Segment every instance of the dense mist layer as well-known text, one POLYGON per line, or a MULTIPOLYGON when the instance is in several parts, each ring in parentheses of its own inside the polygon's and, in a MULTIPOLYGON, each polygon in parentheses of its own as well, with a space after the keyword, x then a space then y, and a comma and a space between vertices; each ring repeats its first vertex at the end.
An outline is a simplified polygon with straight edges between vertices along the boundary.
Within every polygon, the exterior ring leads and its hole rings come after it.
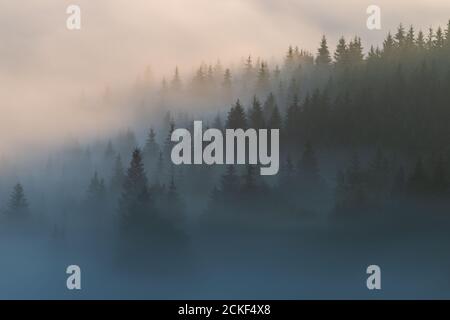
MULTIPOLYGON (((396 27, 380 36, 355 28, 360 18, 348 19, 348 11, 361 9, 361 24, 365 26, 365 7, 358 2, 346 12, 327 1, 310 4, 294 1, 277 4, 266 1, 233 2, 193 1, 187 9, 180 1, 122 6, 117 2, 80 3, 85 23, 79 33, 69 33, 63 25, 50 32, 57 21, 64 22, 65 5, 44 1, 40 10, 22 9, 12 4, 4 5, 9 16, 35 18, 19 20, 17 37, 5 37, 1 67, 2 97, 0 176, 0 298, 42 298, 372 298, 365 285, 367 265, 376 263, 384 268, 383 289, 376 298, 448 298, 450 179, 450 23, 439 20, 447 4, 436 0, 436 9, 429 4, 422 17, 410 16, 420 24, 442 23, 430 29, 397 24, 399 12, 394 6, 383 21, 386 25, 395 17, 396 27), (170 156, 174 145, 170 134, 177 128, 186 128, 193 134, 193 120, 201 120, 205 128, 230 129, 280 129, 280 170, 276 176, 260 176, 260 165, 174 165, 170 156), (74 293, 65 288, 65 268, 74 263, 83 269, 83 290, 74 293), (347 33, 345 25, 352 28, 344 38, 335 32, 347 33)), ((0 23, 14 24, 10 18, 0 23)))
POLYGON ((387 30, 394 30, 400 20, 406 26, 413 24, 425 30, 430 26, 444 25, 450 4, 445 0, 421 1, 377 1, 382 9, 382 31, 371 31, 366 28, 366 9, 370 2, 349 0, 338 3, 334 1, 216 1, 204 0, 134 1, 132 5, 120 0, 76 1, 82 11, 82 28, 79 32, 66 30, 66 9, 70 1, 45 0, 35 4, 3 0, 0 5, 0 30, 2 41, 0 45, 0 112, 0 155, 6 156, 35 147, 40 148, 59 143, 71 134, 94 139, 105 131, 117 133, 117 128, 133 125, 127 116, 131 106, 128 100, 116 99, 121 109, 116 112, 97 111, 97 106, 108 86, 114 95, 127 93, 134 84, 137 76, 141 76, 147 65, 151 66, 155 86, 159 87, 162 76, 171 77, 174 69, 178 64, 182 78, 189 80, 199 63, 214 64, 220 58, 224 66, 238 68, 248 55, 266 60, 273 68, 290 44, 314 52, 321 34, 327 34, 330 44, 336 44, 342 34, 348 38, 358 33, 367 43, 380 45, 387 30), (90 102, 83 106, 83 97, 90 102))

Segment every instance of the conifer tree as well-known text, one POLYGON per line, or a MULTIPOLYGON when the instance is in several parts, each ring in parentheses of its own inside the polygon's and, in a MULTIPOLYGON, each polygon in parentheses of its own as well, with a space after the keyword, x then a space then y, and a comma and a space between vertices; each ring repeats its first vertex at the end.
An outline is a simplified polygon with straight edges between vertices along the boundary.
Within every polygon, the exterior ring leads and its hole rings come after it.
POLYGON ((287 135, 289 140, 295 141, 297 135, 298 129, 298 122, 300 114, 298 95, 295 95, 292 103, 289 107, 286 114, 285 127, 287 135))
POLYGON ((265 128, 265 121, 261 106, 261 104, 256 96, 254 96, 253 99, 252 106, 250 110, 249 119, 250 123, 250 127, 256 129, 261 129, 265 128))
POLYGON ((88 204, 93 206, 97 206, 102 204, 106 197, 106 190, 105 186, 104 181, 103 179, 98 177, 98 173, 96 172, 95 172, 93 177, 90 182, 87 192, 87 202, 88 204))
POLYGON ((404 48, 405 42, 405 32, 404 28, 402 24, 400 24, 397 30, 397 32, 394 37, 396 41, 396 46, 399 48, 404 48))
POLYGON ((435 45, 434 34, 434 30, 430 27, 428 30, 428 35, 426 40, 426 44, 425 44, 427 49, 429 50, 433 49, 435 45))
POLYGON ((327 41, 325 36, 323 36, 321 41, 320 46, 318 50, 318 57, 317 55, 316 61, 317 65, 321 66, 325 66, 330 64, 331 62, 330 53, 328 49, 327 41))
POLYGON ((350 63, 354 65, 358 64, 362 62, 364 57, 363 50, 361 42, 361 38, 355 37, 353 41, 350 42, 348 50, 348 54, 350 63))
POLYGON ((292 47, 293 46, 289 46, 288 51, 286 55, 285 62, 285 68, 288 70, 292 70, 294 66, 294 51, 292 47))
POLYGON ((24 190, 21 184, 19 183, 14 186, 8 205, 8 212, 11 217, 16 218, 27 215, 28 213, 28 202, 25 196, 24 190))
POLYGON ((417 37, 416 42, 417 47, 421 50, 425 49, 426 44, 423 32, 420 30, 417 37))
POLYGON ((282 121, 280 113, 278 108, 277 105, 275 105, 272 111, 272 113, 269 119, 268 124, 268 128, 271 129, 281 129, 282 125, 282 121))
POLYGON ((142 161, 141 151, 139 149, 135 149, 132 155, 132 158, 123 184, 122 193, 119 202, 119 211, 122 223, 124 227, 137 227, 141 224, 149 223, 149 219, 154 212, 152 206, 151 197, 149 192, 147 179, 142 161))
POLYGON ((182 206, 180 198, 177 189, 173 175, 172 174, 167 193, 167 199, 166 208, 168 216, 168 218, 172 220, 174 223, 179 224, 182 222, 182 206))
POLYGON ((153 129, 154 128, 150 128, 146 142, 143 151, 144 157, 148 157, 150 159, 154 159, 158 156, 159 152, 159 145, 156 141, 156 134, 153 129))
POLYGON ((410 50, 415 47, 415 34, 414 27, 411 25, 406 36, 405 41, 405 47, 410 50))
POLYGON ((442 27, 438 27, 435 38, 434 43, 434 47, 437 48, 442 48, 444 45, 445 39, 444 34, 441 28, 442 27))
POLYGON ((240 103, 239 98, 236 102, 235 106, 231 108, 228 114, 227 122, 226 127, 229 129, 239 129, 237 128, 246 129, 247 127, 247 122, 245 112, 240 103))
POLYGON ((388 57, 392 56, 394 48, 395 48, 395 42, 390 32, 389 32, 386 38, 383 43, 383 55, 387 57, 388 57))
POLYGON ((114 158, 115 152, 111 141, 109 140, 106 148, 104 154, 106 159, 111 159, 113 156, 114 158))
POLYGON ((115 162, 113 172, 110 184, 111 189, 113 193, 119 193, 122 188, 125 176, 124 169, 121 158, 120 154, 117 154, 115 162))
POLYGON ((262 62, 258 71, 257 84, 257 91, 261 92, 265 92, 267 89, 269 85, 269 71, 266 63, 264 62, 262 62))
POLYGON ((179 73, 178 65, 175 69, 173 78, 171 82, 171 87, 173 91, 178 92, 181 90, 182 85, 179 73))
POLYGON ((344 37, 340 37, 339 41, 334 54, 335 64, 338 66, 344 66, 347 64, 348 60, 348 53, 346 41, 344 37))

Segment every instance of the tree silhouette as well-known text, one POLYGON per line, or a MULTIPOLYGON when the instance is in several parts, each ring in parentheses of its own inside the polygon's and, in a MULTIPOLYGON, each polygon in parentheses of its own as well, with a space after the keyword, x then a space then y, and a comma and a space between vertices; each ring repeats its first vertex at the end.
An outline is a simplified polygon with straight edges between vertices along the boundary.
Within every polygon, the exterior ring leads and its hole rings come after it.
POLYGON ((141 153, 139 149, 135 149, 132 155, 132 158, 124 180, 121 196, 119 200, 119 213, 124 227, 137 227, 142 224, 149 224, 151 216, 154 212, 148 187, 147 179, 142 161, 141 153))
POLYGON ((318 50, 318 55, 316 59, 317 66, 318 65, 320 66, 325 65, 329 65, 331 62, 330 53, 328 48, 327 41, 325 36, 323 36, 320 44, 320 48, 318 50))
POLYGON ((245 112, 240 103, 239 98, 236 102, 235 106, 231 108, 228 114, 227 122, 226 124, 226 128, 231 129, 239 129, 237 128, 246 129, 247 127, 247 121, 246 117, 245 112))
POLYGON ((28 202, 26 199, 23 187, 20 183, 19 183, 14 186, 8 205, 8 211, 9 215, 15 218, 26 216, 28 213, 28 202))

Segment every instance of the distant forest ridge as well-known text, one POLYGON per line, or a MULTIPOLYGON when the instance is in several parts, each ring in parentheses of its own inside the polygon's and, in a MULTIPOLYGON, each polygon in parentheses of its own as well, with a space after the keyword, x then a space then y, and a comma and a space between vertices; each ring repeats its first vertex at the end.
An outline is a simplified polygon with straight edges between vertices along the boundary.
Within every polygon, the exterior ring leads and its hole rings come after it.
MULTIPOLYGON (((188 126, 198 113, 208 117, 209 126, 225 124, 227 120, 221 112, 215 117, 209 117, 211 113, 239 103, 244 109, 245 121, 237 126, 281 128, 287 142, 300 140, 330 145, 350 145, 355 146, 369 144, 402 149, 414 153, 429 150, 448 149, 450 105, 450 21, 446 28, 429 29, 426 33, 420 31, 416 32, 413 26, 406 30, 401 24, 394 34, 388 33, 381 47, 370 46, 368 54, 364 56, 361 38, 355 37, 349 41, 341 37, 334 52, 328 47, 327 40, 323 35, 316 56, 306 51, 290 46, 281 65, 269 66, 268 62, 259 58, 255 61, 250 55, 239 67, 225 68, 218 61, 216 65, 201 64, 191 79, 183 81, 177 67, 171 80, 162 79, 162 87, 153 90, 158 98, 157 108, 166 118, 165 131, 173 121, 177 127, 188 126), (265 119, 253 114, 256 105, 262 106, 265 119)), ((136 84, 138 96, 148 89, 146 82, 150 77, 148 69, 136 84)))

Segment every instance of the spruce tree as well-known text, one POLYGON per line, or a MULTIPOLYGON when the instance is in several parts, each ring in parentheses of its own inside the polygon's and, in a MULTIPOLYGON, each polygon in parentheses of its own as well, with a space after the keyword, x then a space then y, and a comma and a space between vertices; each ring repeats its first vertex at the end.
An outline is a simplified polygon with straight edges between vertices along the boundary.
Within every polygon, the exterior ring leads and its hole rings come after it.
POLYGON ((280 113, 278 107, 275 105, 272 111, 272 113, 269 119, 268 124, 268 128, 271 129, 281 129, 282 125, 282 121, 280 113))
POLYGON ((106 159, 111 159, 113 156, 114 158, 115 152, 111 141, 109 139, 107 146, 105 150, 104 155, 106 159))
POLYGON ((123 184, 125 177, 124 169, 121 158, 120 154, 119 153, 116 157, 112 176, 110 184, 111 189, 113 193, 119 193, 123 186, 123 184))
POLYGON ((444 34, 441 28, 442 27, 438 27, 435 38, 434 43, 434 47, 437 48, 443 48, 444 46, 445 39, 444 34))
POLYGON ((420 30, 417 37, 416 42, 416 46, 421 50, 425 49, 425 46, 426 44, 423 32, 420 30))
POLYGON ((391 57, 393 53, 395 46, 395 42, 390 32, 389 32, 386 38, 383 43, 383 50, 382 52, 384 57, 391 57))
POLYGON ((229 129, 239 129, 237 128, 246 129, 247 127, 247 122, 245 112, 240 103, 239 98, 236 102, 235 106, 231 108, 228 114, 228 116, 226 126, 229 129))
POLYGON ((396 46, 399 48, 404 48, 405 42, 405 32, 404 28, 402 24, 400 24, 397 30, 397 32, 394 37, 394 38, 396 41, 396 46))
POLYGON ((8 212, 11 216, 15 218, 27 215, 28 213, 28 202, 25 196, 24 190, 21 184, 19 183, 14 186, 8 205, 8 212))
POLYGON ((267 89, 269 85, 269 71, 266 63, 264 62, 262 62, 258 71, 257 84, 257 90, 260 92, 265 92, 267 89))
POLYGON ((331 62, 330 53, 328 48, 327 41, 325 36, 323 36, 321 41, 320 46, 318 50, 318 57, 317 55, 316 61, 317 65, 321 66, 325 66, 330 64, 331 62))
POLYGON ((106 197, 106 190, 103 179, 98 177, 98 173, 96 171, 91 179, 87 192, 87 203, 92 206, 97 206, 102 205, 106 197))
POLYGON ((256 96, 253 97, 252 107, 251 107, 249 115, 250 127, 256 129, 261 129, 265 128, 265 121, 261 106, 261 104, 256 96))
POLYGON ((141 153, 139 149, 135 149, 132 155, 132 158, 124 180, 121 196, 119 202, 119 211, 122 223, 124 227, 137 227, 142 223, 146 224, 153 213, 153 209, 150 194, 149 192, 147 179, 142 161, 141 153))
POLYGON ((344 37, 340 37, 339 41, 334 54, 335 64, 338 66, 344 66, 347 64, 348 60, 348 51, 346 41, 344 37))
POLYGON ((159 144, 156 141, 156 134, 153 129, 154 128, 150 128, 146 142, 143 151, 144 157, 146 157, 150 159, 154 159, 158 156, 160 147, 159 148, 159 144))
POLYGON ((179 92, 181 89, 181 80, 180 78, 178 66, 175 69, 173 78, 171 82, 171 89, 176 92, 179 92))

